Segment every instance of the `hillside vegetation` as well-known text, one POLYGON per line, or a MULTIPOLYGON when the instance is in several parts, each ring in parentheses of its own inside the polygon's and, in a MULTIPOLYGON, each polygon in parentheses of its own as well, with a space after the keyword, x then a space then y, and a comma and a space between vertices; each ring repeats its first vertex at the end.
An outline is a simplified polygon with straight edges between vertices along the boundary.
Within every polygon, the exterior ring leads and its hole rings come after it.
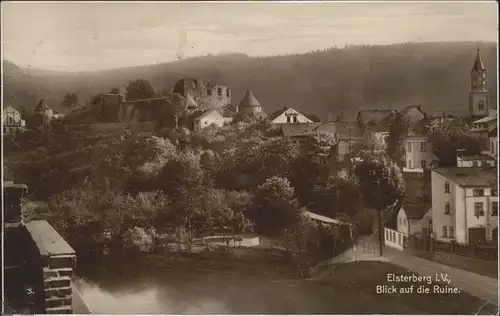
MULTIPOLYGON (((123 88, 128 81, 140 78, 148 79, 158 91, 170 91, 177 80, 182 77, 197 77, 216 83, 228 84, 233 90, 233 103, 238 103, 249 86, 268 113, 284 106, 294 107, 299 110, 320 115, 343 113, 352 118, 358 109, 399 107, 411 104, 421 104, 425 110, 432 111, 445 109, 463 111, 468 109, 469 75, 476 53, 477 43, 409 43, 384 46, 354 46, 341 49, 334 48, 305 54, 268 57, 249 57, 243 54, 235 54, 199 57, 169 63, 92 72, 70 73, 22 69, 4 60, 4 102, 19 108, 24 106, 33 107, 39 98, 45 98, 53 109, 65 111, 61 105, 65 93, 76 92, 81 103, 100 92, 105 92, 114 87, 123 88)), ((488 70, 490 96, 491 100, 497 99, 496 45, 492 43, 481 43, 481 52, 483 61, 488 70)))

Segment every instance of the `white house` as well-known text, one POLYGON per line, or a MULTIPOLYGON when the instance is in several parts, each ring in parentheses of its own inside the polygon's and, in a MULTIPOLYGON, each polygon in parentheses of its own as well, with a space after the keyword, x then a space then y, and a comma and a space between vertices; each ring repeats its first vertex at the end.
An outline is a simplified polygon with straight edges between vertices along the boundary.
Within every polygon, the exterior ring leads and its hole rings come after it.
POLYGON ((492 155, 488 154, 478 154, 480 155, 468 156, 462 156, 464 157, 457 156, 457 167, 469 168, 472 167, 494 167, 496 163, 495 159, 492 155))
POLYGON ((433 169, 431 175, 432 197, 432 226, 437 240, 444 241, 455 241, 460 244, 472 244, 495 240, 497 235, 498 225, 498 207, 497 174, 495 168, 464 168, 454 167, 448 168, 433 169))
POLYGON ((492 112, 487 116, 473 122, 472 127, 470 131, 478 136, 482 141, 483 149, 489 149, 489 134, 496 128, 498 124, 496 112, 492 112))
POLYGON ((393 225, 389 225, 385 227, 385 244, 390 247, 400 250, 404 250, 408 237, 412 235, 420 235, 424 228, 431 230, 432 220, 432 208, 426 203, 417 199, 406 199, 397 214, 396 221, 393 225))
POLYGON ((203 129, 213 125, 220 127, 224 126, 225 120, 221 113, 217 110, 206 110, 201 112, 200 112, 194 116, 193 121, 193 129, 196 130, 203 129))
POLYGON ((286 107, 270 115, 272 117, 269 117, 271 124, 275 125, 275 126, 280 124, 301 123, 314 123, 313 121, 304 115, 292 108, 286 108, 286 107))
POLYGON ((3 133, 6 135, 10 135, 24 130, 26 123, 21 117, 20 112, 11 106, 6 106, 8 107, 4 107, 2 115, 2 121, 3 133))

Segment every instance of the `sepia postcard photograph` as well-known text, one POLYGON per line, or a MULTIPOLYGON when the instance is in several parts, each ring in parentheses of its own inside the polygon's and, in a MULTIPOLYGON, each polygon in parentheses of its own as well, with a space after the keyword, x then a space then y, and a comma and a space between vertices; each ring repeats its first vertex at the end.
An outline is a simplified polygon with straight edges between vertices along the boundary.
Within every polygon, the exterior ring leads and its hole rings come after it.
POLYGON ((1 291, 2 315, 60 314, 155 315, 167 314, 400 315, 499 315, 498 118, 498 2, 491 1, 1 1, 1 70, 2 258, 1 291))

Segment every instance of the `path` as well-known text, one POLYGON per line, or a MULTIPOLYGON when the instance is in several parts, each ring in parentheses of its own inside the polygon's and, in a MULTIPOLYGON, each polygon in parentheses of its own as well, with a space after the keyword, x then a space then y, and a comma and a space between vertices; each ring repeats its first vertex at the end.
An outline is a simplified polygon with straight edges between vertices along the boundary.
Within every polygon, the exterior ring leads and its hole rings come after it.
POLYGON ((350 249, 341 255, 331 260, 330 264, 343 262, 364 261, 370 260, 373 261, 383 261, 392 263, 422 275, 429 275, 434 276, 441 273, 446 274, 451 281, 450 284, 468 293, 498 306, 498 282, 496 279, 455 268, 418 257, 412 255, 407 252, 399 251, 389 247, 385 247, 384 252, 384 256, 380 257, 378 253, 378 246, 372 237, 369 236, 359 240, 356 247, 350 249))

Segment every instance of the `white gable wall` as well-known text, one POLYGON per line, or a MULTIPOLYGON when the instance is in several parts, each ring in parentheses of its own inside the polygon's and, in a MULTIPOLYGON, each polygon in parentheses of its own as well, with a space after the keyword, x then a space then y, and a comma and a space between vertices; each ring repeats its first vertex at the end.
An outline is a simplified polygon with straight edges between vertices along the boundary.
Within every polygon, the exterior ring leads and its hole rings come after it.
POLYGON ((272 123, 275 124, 300 123, 313 123, 313 121, 297 111, 291 108, 289 108, 284 112, 273 120, 272 123), (293 116, 294 115, 297 117, 297 121, 294 121, 293 116), (287 120, 288 115, 289 116, 292 115, 292 117, 290 117, 290 121, 287 120))

